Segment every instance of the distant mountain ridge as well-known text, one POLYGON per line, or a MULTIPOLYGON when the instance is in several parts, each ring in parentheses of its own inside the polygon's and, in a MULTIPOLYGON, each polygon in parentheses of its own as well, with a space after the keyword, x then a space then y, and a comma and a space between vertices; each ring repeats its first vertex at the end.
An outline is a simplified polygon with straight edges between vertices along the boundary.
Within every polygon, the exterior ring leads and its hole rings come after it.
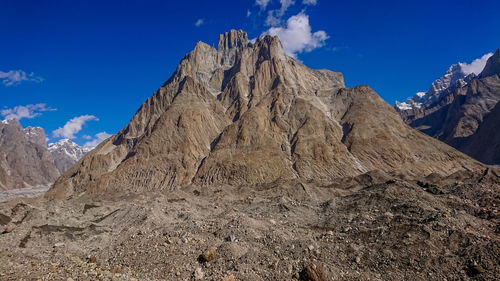
POLYGON ((473 73, 466 76, 460 68, 459 64, 452 66, 444 77, 437 80, 426 94, 421 97, 415 97, 404 103, 396 103, 395 107, 406 122, 413 127, 450 145, 487 164, 500 164, 500 155, 499 142, 500 138, 498 134, 500 126, 496 121, 499 117, 498 103, 500 99, 500 48, 495 53, 489 57, 482 71, 477 76, 473 73), (434 87, 435 84, 443 87, 434 87), (436 88, 439 91, 431 91, 436 88))
POLYGON ((13 119, 0 121, 0 190, 30 187, 52 184, 57 178, 61 174, 70 168, 86 153, 92 149, 90 148, 81 147, 69 139, 62 139, 55 143, 51 143, 47 145, 45 131, 40 127, 29 127, 23 128, 19 121, 13 119))
MULTIPOLYGON (((407 101, 403 102, 396 101, 395 109, 402 112, 413 110, 417 110, 423 107, 427 107, 439 101, 446 93, 458 88, 463 87, 469 83, 470 81, 478 76, 482 70, 482 68, 478 66, 474 67, 481 69, 476 73, 472 72, 468 64, 462 63, 457 63, 450 66, 443 76, 437 79, 432 83, 427 92, 418 92, 412 97, 407 99, 407 101)), ((490 53, 484 55, 475 61, 481 61, 481 63, 476 63, 479 65, 494 54, 490 53)))
POLYGON ((70 168, 82 157, 93 148, 84 147, 77 144, 69 139, 62 139, 56 142, 48 144, 48 149, 51 153, 55 164, 61 174, 70 168))

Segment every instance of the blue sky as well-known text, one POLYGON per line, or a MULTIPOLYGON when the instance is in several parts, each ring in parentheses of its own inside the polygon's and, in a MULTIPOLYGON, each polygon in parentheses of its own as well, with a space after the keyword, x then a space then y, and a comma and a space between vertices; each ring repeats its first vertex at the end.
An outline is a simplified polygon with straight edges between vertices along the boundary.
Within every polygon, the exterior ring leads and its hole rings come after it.
POLYGON ((172 73, 183 55, 192 49, 198 40, 215 45, 219 34, 232 28, 246 30, 252 39, 273 28, 279 31, 287 31, 287 20, 299 14, 308 18, 313 41, 301 42, 291 48, 300 61, 313 68, 325 68, 342 72, 349 87, 364 84, 370 85, 390 104, 427 89, 432 81, 442 75, 449 65, 458 62, 469 62, 500 47, 500 0, 412 1, 338 1, 328 0, 168 1, 108 1, 0 0, 0 81, 0 109, 6 114, 16 106, 33 105, 21 120, 23 125, 43 126, 52 142, 64 135, 72 137, 80 144, 97 139, 96 134, 104 132, 115 133, 124 127, 143 101, 153 93, 172 73))

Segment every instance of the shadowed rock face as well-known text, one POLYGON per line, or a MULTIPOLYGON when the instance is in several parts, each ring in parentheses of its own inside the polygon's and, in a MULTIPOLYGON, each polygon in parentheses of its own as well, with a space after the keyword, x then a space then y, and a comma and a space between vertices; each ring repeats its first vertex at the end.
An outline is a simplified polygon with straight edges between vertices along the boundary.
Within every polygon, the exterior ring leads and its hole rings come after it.
POLYGON ((500 98, 500 48, 488 60, 484 69, 481 74, 470 81, 465 86, 452 88, 443 92, 439 100, 422 108, 405 111, 401 111, 401 115, 409 125, 452 146, 461 151, 487 164, 500 164, 500 135, 496 121, 500 119, 498 105, 500 98))
POLYGON ((53 162, 51 155, 46 146, 46 141, 45 134, 42 128, 36 127, 28 127, 23 129, 20 123, 16 120, 0 121, 0 190, 4 190, 52 184, 59 175, 59 173, 53 162))
POLYGON ((465 153, 485 163, 495 165, 500 165, 500 134, 499 130, 500 118, 500 105, 498 102, 493 109, 484 119, 474 134, 469 137, 462 140, 458 148, 465 153))
POLYGON ((311 179, 327 181, 340 177, 357 175, 375 169, 390 172, 400 172, 411 175, 436 173, 447 174, 463 169, 475 169, 481 165, 461 153, 407 126, 392 107, 385 103, 371 88, 364 85, 346 90, 341 73, 324 70, 312 70, 286 55, 278 38, 269 36, 257 39, 253 44, 248 42, 246 32, 233 30, 220 36, 218 50, 200 41, 182 60, 171 78, 150 98, 140 108, 127 126, 116 135, 101 144, 61 177, 47 194, 52 198, 60 198, 85 191, 89 193, 119 193, 166 189, 193 184, 202 185, 270 183, 278 179, 311 179))

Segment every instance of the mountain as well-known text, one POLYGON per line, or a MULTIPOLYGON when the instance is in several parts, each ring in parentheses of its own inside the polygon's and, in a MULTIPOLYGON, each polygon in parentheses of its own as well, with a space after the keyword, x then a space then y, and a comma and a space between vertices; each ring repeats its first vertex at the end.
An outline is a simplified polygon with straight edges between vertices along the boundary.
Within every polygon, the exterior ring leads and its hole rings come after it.
POLYGON ((488 60, 482 72, 481 72, 479 76, 483 78, 492 76, 500 74, 500 47, 488 60))
POLYGON ((470 64, 464 63, 457 63, 450 66, 443 76, 434 81, 427 92, 418 92, 413 97, 408 98, 406 102, 402 102, 396 101, 395 109, 404 114, 411 114, 412 110, 417 110, 423 107, 426 107, 440 101, 444 95, 455 89, 466 85, 480 73, 486 60, 493 54, 489 53, 476 60, 470 64), (472 71, 478 72, 476 74, 472 71))
POLYGON ((450 85, 436 94, 421 95, 426 99, 411 98, 406 104, 397 103, 396 107, 407 123, 413 127, 454 147, 487 164, 500 164, 499 136, 496 135, 498 126, 495 122, 498 118, 499 110, 497 105, 500 98, 500 48, 487 60, 483 71, 476 76, 471 74, 462 79, 463 75, 457 75, 455 80, 449 79, 450 85))
POLYGON ((62 139, 56 142, 48 144, 48 148, 51 154, 55 164, 57 168, 61 174, 68 170, 70 168, 81 158, 88 152, 92 149, 80 146, 69 139, 62 139))
POLYGON ((60 174, 53 162, 52 157, 46 146, 46 137, 43 129, 38 127, 28 127, 23 129, 20 123, 16 120, 0 121, 0 188, 2 190, 52 184, 60 174))
POLYGON ((287 56, 279 39, 271 36, 260 37, 252 44, 244 31, 233 30, 219 36, 218 49, 201 42, 183 58, 172 76, 139 109, 125 128, 102 143, 58 179, 48 193, 48 198, 63 198, 75 193, 112 194, 170 189, 193 184, 204 186, 225 184, 242 185, 268 183, 284 179, 301 179, 327 182, 340 177, 355 176, 373 170, 410 175, 445 174, 465 169, 475 169, 481 167, 479 163, 448 146, 407 126, 395 110, 385 102, 368 86, 345 88, 342 73, 325 70, 312 70, 293 58, 287 56))
POLYGON ((482 106, 490 104, 488 110, 496 100, 496 104, 487 113, 479 124, 477 130, 471 135, 457 142, 457 148, 469 155, 487 164, 500 165, 500 132, 499 128, 500 120, 500 91, 500 49, 498 49, 492 57, 488 61, 484 69, 479 76, 484 84, 483 96, 487 99, 480 104, 482 106))
POLYGON ((92 149, 83 147, 68 139, 63 139, 47 145, 45 133, 42 127, 30 127, 22 128, 22 126, 16 119, 4 120, 0 122, 0 190, 7 189, 12 189, 52 184, 58 176, 70 168, 84 155, 92 149))
POLYGON ((448 92, 456 88, 464 86, 477 76, 474 73, 466 74, 460 64, 453 64, 447 71, 443 76, 433 82, 427 92, 419 92, 405 102, 399 102, 397 101, 395 106, 397 110, 402 111, 412 110, 416 110, 434 103, 438 101, 443 93, 448 92))

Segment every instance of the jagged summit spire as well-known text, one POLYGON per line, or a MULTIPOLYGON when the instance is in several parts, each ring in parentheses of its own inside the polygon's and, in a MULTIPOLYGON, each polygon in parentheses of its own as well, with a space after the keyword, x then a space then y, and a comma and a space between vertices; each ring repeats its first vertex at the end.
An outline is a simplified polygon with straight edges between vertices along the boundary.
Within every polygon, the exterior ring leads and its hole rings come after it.
POLYGON ((218 50, 219 52, 223 52, 230 49, 250 47, 256 45, 260 47, 264 45, 278 47, 278 49, 283 50, 283 46, 278 36, 267 35, 256 38, 254 43, 248 40, 248 34, 242 30, 238 30, 232 29, 229 31, 219 35, 218 50))
POLYGON ((248 45, 248 35, 245 31, 241 30, 235 30, 233 29, 228 32, 219 35, 219 40, 218 47, 219 51, 225 50, 237 47, 238 48, 244 47, 248 45))

